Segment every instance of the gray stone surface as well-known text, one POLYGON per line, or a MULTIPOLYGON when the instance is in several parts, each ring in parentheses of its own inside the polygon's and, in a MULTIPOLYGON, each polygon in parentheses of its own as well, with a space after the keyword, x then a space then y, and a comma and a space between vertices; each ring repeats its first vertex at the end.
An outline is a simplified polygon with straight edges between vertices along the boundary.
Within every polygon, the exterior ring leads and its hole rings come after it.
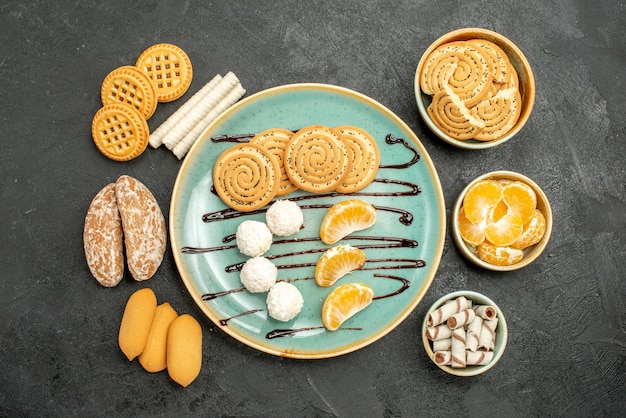
MULTIPOLYGON (((426 0, 289 2, 107 1, 5 2, 0 3, 0 100, 2 107, 0 150, 0 317, 0 416, 14 416, 618 416, 626 409, 626 114, 626 5, 617 1, 556 0, 435 2, 426 0), (139 286, 127 277, 114 289, 103 289, 90 276, 82 250, 82 224, 90 200, 103 185, 126 173, 139 178, 152 190, 166 215, 179 162, 169 151, 148 149, 139 159, 123 164, 108 160, 95 149, 90 134, 91 119, 100 106, 99 87, 105 75, 115 67, 132 63, 144 48, 158 42, 173 42, 187 51, 193 63, 195 77, 187 98, 215 74, 234 70, 249 93, 293 82, 322 82, 354 89, 375 99, 399 115, 419 136, 439 171, 448 209, 467 182, 484 172, 500 169, 516 170, 534 179, 551 198, 555 226, 548 249, 537 262, 522 270, 504 274, 484 271, 466 263, 448 236, 438 275, 418 308, 389 335, 362 350, 333 359, 310 361, 284 359, 260 353, 234 340, 203 317, 181 282, 170 249, 149 287, 174 306, 201 319, 204 333, 203 367, 199 379, 183 390, 162 373, 146 374, 136 362, 129 365, 117 347, 116 336, 125 300, 139 286), (533 66, 537 85, 536 103, 531 118, 517 138, 495 149, 475 153, 453 148, 438 140, 419 118, 413 97, 413 76, 421 54, 435 38, 451 30, 472 25, 499 31, 517 43, 533 66), (426 308, 443 294, 460 289, 476 290, 495 300, 506 313, 510 330, 508 347, 500 363, 485 375, 467 379, 446 375, 428 360, 418 335, 426 308)), ((149 124, 153 130, 183 102, 160 105, 149 124)))

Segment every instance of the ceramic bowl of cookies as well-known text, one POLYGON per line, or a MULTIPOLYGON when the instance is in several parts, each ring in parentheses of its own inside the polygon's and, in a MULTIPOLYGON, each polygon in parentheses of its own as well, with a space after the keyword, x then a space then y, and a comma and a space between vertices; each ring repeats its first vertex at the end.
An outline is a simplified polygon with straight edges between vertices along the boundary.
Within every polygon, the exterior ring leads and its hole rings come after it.
POLYGON ((494 171, 480 176, 469 183, 459 195, 454 205, 451 220, 451 228, 454 240, 460 252, 471 262, 486 269, 496 271, 511 271, 525 267, 538 258, 547 246, 552 230, 552 211, 547 197, 541 188, 529 178, 519 173, 508 171, 494 171))
POLYGON ((414 85, 416 100, 419 113, 431 131, 442 140, 456 147, 472 150, 491 148, 507 141, 516 135, 526 123, 533 109, 535 98, 535 82, 531 66, 521 50, 511 40, 500 34, 483 28, 464 28, 447 33, 432 43, 422 56, 416 70, 414 85))
POLYGON ((432 361, 441 369, 452 375, 467 377, 481 374, 491 369, 501 358, 506 348, 508 337, 508 329, 504 315, 498 306, 485 295, 472 291, 458 291, 443 296, 430 307, 424 318, 422 326, 422 341, 427 354, 432 361))

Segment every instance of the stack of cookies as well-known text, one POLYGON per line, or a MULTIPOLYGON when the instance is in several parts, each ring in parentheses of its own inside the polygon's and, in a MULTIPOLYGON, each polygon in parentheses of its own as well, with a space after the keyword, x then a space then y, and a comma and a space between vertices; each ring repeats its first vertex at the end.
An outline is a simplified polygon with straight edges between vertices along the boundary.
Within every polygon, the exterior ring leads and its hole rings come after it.
POLYGON ((366 130, 351 126, 342 126, 333 128, 321 125, 311 125, 295 132, 280 128, 272 128, 255 135, 249 143, 232 146, 223 152, 218 158, 214 167, 213 178, 216 191, 222 200, 231 208, 242 211, 252 211, 260 208, 267 204, 276 196, 284 196, 298 189, 314 193, 336 192, 343 193, 352 193, 362 189, 372 182, 379 168, 380 156, 376 142, 366 130))
POLYGON ((518 74, 503 50, 493 42, 483 39, 471 39, 469 40, 448 42, 438 47, 429 54, 419 78, 420 87, 423 92, 432 96, 432 101, 427 110, 430 119, 442 132, 457 140, 475 139, 481 141, 490 141, 503 137, 514 127, 520 116, 522 103, 519 86, 518 74))

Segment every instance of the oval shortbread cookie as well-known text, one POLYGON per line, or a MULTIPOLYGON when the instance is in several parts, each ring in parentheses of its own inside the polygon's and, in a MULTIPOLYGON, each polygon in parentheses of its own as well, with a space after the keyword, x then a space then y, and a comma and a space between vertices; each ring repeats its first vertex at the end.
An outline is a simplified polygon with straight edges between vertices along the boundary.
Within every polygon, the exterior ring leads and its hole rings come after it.
POLYGON ((117 161, 127 161, 135 158, 142 154, 147 146, 149 138, 149 128, 146 121, 136 109, 130 106, 121 103, 107 105, 101 108, 94 116, 92 123, 92 136, 95 144, 102 154, 111 159, 117 161))
POLYGON ((342 182, 349 170, 347 147, 337 132, 328 127, 320 125, 314 125, 300 129, 293 136, 286 147, 284 165, 291 182, 301 189, 314 193, 320 193, 335 190, 342 182))
POLYGON ((147 280, 154 275, 161 263, 166 249, 167 237, 165 220, 158 203, 148 188, 138 180, 128 175, 122 175, 115 184, 115 191, 117 203, 122 223, 128 268, 135 280, 140 281, 147 280))
POLYGON ((157 94, 155 86, 151 79, 143 72, 136 67, 132 66, 123 66, 117 68, 109 73, 105 78, 101 87, 101 99, 104 106, 116 103, 122 103, 133 107, 138 110, 143 117, 147 120, 154 114, 157 104, 157 94))
POLYGON ((158 102, 169 102, 178 99, 187 91, 191 84, 193 73, 191 62, 186 53, 180 47, 166 43, 160 43, 152 46, 146 49, 139 57, 136 63, 137 68, 147 74, 154 83, 156 88, 156 94, 158 102))
POLYGON ((250 143, 260 145, 270 151, 276 158, 279 164, 280 170, 280 187, 277 196, 283 196, 297 190, 297 186, 292 183, 287 174, 284 165, 284 156, 286 147, 293 135, 293 132, 282 128, 270 128, 254 136, 250 141, 250 143))
POLYGON ((280 168, 277 160, 272 153, 260 145, 247 143, 248 144, 239 144, 229 148, 220 155, 214 165, 213 178, 215 190, 221 199, 229 206, 234 209, 246 212, 258 209, 269 203, 276 195, 280 186, 280 168))
POLYGON ((98 192, 91 202, 85 220, 83 236, 84 251, 89 268, 94 277, 103 287, 114 287, 121 281, 124 271, 123 238, 122 225, 116 202, 115 184, 111 183, 98 192))
POLYGON ((377 173, 380 163, 380 155, 378 147, 375 141, 368 132, 360 128, 352 126, 341 126, 334 129, 341 134, 341 138, 348 147, 348 151, 350 169, 343 181, 335 190, 340 193, 352 193, 361 190, 370 184, 374 179, 377 173))

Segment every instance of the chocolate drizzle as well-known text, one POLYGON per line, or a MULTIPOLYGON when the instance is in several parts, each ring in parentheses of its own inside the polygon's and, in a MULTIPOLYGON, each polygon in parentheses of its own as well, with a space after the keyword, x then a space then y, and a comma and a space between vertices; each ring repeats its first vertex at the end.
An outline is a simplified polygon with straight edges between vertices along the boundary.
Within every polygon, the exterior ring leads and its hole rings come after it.
MULTIPOLYGON (((306 210, 329 209, 333 203, 316 203, 320 200, 341 197, 373 197, 407 197, 420 195, 421 191, 419 185, 407 181, 388 178, 376 178, 372 183, 382 185, 378 190, 371 187, 348 195, 332 192, 317 194, 307 194, 289 197, 293 201, 298 202, 301 209, 306 210)), ((355 246, 363 250, 373 249, 415 248, 418 246, 418 241, 409 238, 385 236, 349 235, 342 240, 347 241, 358 241, 355 246)), ((359 270, 366 271, 373 271, 415 269, 426 266, 426 261, 419 259, 394 257, 367 259, 365 265, 359 270)), ((412 153, 412 159, 398 164, 380 165, 380 169, 406 169, 420 161, 420 153, 410 142, 388 133, 385 138, 385 143, 391 146, 399 144, 412 153)), ((274 200, 265 207, 251 212, 241 212, 230 208, 204 214, 200 217, 205 224, 264 213, 274 200)), ((181 253, 190 255, 225 251, 237 249, 235 233, 222 237, 222 245, 211 247, 197 247, 185 246, 181 248, 181 253)), ((401 276, 378 273, 374 273, 372 278, 380 280, 390 280, 398 282, 399 286, 387 293, 373 296, 374 301, 390 298, 399 295, 411 287, 411 281, 401 276)), ((279 328, 269 331, 265 336, 266 340, 293 336, 310 331, 325 330, 324 325, 298 328, 279 328)), ((394 213, 399 215, 398 221, 403 225, 410 226, 414 219, 413 213, 398 207, 374 205, 377 211, 394 213)), ((271 260, 290 258, 321 253, 329 248, 312 248, 268 255, 266 257, 271 260)), ((317 236, 311 237, 278 239, 272 242, 272 248, 283 246, 290 248, 300 243, 318 243, 322 240, 317 236)), ((254 133, 218 135, 210 138, 212 142, 246 143, 256 135, 254 133)), ((245 286, 232 289, 203 294, 200 298, 204 301, 210 301, 245 291, 245 286)), ((280 270, 316 267, 316 262, 274 264, 280 270)), ((232 319, 268 310, 264 308, 251 309, 228 318, 220 319, 219 324, 226 327, 232 319)), ((244 261, 224 267, 225 272, 230 273, 241 271, 244 261)), ((315 281, 314 277, 301 277, 282 280, 289 282, 302 280, 315 281)), ((363 328, 340 328, 340 329, 359 331, 363 328)), ((210 192, 217 196, 215 189, 211 187, 210 192)))

